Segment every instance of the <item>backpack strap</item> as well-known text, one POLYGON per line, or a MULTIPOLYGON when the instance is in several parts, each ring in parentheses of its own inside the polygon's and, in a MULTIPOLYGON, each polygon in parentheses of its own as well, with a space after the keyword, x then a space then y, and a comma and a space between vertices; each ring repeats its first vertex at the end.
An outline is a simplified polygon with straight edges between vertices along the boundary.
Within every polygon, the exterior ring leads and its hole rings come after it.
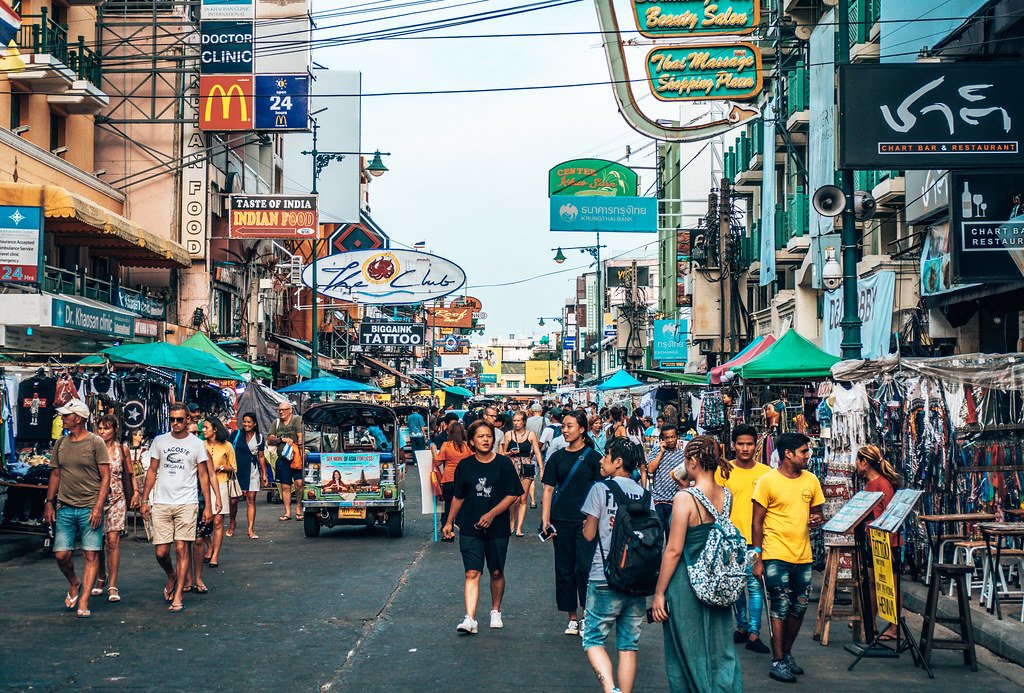
POLYGON ((718 522, 721 516, 707 497, 698 489, 694 487, 691 487, 683 490, 688 493, 703 505, 704 507, 715 521, 718 522))
POLYGON ((621 508, 633 503, 639 503, 649 508, 650 502, 650 492, 645 489, 643 495, 639 500, 635 500, 627 496, 620 486, 611 479, 605 479, 601 481, 610 491, 615 499, 617 508, 621 508))

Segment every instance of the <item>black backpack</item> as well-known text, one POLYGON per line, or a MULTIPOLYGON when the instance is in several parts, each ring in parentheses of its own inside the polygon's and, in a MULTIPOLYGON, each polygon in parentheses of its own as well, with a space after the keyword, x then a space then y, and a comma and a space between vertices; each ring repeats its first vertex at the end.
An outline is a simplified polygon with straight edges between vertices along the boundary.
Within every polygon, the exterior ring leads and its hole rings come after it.
MULTIPOLYGON (((647 490, 640 500, 633 500, 626 495, 615 481, 603 480, 604 485, 612 492, 617 508, 609 546, 607 552, 600 546, 605 575, 610 589, 631 596, 650 596, 654 594, 659 575, 664 543, 664 530, 661 522, 651 507, 651 496, 647 490)), ((600 531, 598 537, 600 545, 600 531)))

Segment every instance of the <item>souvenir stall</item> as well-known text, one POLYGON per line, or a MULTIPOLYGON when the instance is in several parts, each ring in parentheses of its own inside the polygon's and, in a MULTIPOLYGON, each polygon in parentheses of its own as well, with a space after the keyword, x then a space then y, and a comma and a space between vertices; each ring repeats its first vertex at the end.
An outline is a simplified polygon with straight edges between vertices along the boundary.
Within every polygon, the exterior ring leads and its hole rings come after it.
POLYGON ((637 375, 662 381, 664 383, 650 393, 651 411, 645 410, 645 414, 655 419, 659 416, 664 416, 678 426, 683 434, 690 430, 696 431, 697 417, 700 399, 700 392, 707 387, 708 379, 707 374, 700 374, 643 370, 636 370, 637 375))
POLYGON ((851 444, 876 444, 900 473, 905 487, 924 490, 925 494, 905 528, 910 566, 923 566, 927 549, 926 527, 916 518, 921 515, 991 513, 1001 516, 1020 515, 1024 482, 1024 354, 974 354, 935 358, 887 358, 876 361, 847 361, 834 366, 835 394, 846 390, 849 410, 857 416, 846 434, 851 444))

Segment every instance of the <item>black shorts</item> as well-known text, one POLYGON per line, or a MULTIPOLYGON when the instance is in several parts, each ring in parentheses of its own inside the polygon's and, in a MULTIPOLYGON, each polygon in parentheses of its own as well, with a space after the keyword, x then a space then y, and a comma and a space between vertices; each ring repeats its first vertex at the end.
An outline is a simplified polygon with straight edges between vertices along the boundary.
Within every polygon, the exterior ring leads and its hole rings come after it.
POLYGON ((485 561, 490 572, 498 571, 503 572, 509 544, 509 537, 495 537, 487 538, 460 534, 460 550, 462 555, 465 571, 483 571, 485 561))
POLYGON ((290 485, 297 480, 302 480, 302 471, 291 469, 289 460, 283 460, 279 459, 275 466, 276 482, 285 485, 290 485))

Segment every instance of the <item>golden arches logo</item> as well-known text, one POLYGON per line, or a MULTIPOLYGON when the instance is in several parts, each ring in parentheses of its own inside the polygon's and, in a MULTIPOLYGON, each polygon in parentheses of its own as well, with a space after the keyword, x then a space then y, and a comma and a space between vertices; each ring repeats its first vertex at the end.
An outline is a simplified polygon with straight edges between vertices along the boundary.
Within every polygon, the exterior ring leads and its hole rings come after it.
POLYGON ((221 118, 226 121, 229 117, 231 112, 231 100, 233 95, 237 95, 240 106, 240 116, 242 121, 248 121, 248 112, 247 108, 246 97, 240 84, 235 83, 230 86, 226 90, 222 84, 214 84, 206 98, 206 106, 204 114, 204 122, 211 122, 211 113, 213 106, 215 97, 220 96, 221 102, 221 118))

